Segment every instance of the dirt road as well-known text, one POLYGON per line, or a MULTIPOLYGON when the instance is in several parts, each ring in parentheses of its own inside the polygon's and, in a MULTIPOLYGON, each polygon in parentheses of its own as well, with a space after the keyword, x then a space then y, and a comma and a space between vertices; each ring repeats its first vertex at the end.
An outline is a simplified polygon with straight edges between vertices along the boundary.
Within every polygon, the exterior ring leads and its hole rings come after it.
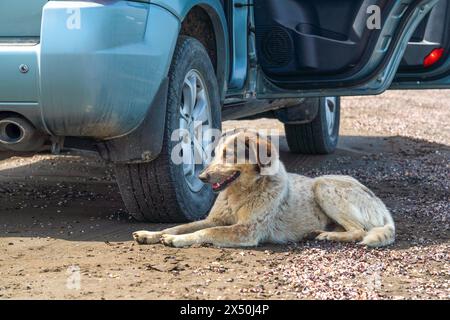
MULTIPOLYGON (((252 249, 219 249, 207 247, 176 249, 157 246, 137 246, 131 240, 130 233, 138 229, 157 230, 168 226, 135 223, 128 218, 114 182, 113 171, 94 154, 71 152, 61 156, 41 155, 19 158, 4 156, 0 161, 0 298, 127 299, 141 298, 246 299, 365 298, 395 299, 416 298, 449 299, 450 295, 450 188, 450 91, 395 91, 376 97, 345 98, 343 102, 342 138, 338 152, 331 156, 304 157, 288 154, 285 139, 281 140, 282 157, 289 171, 312 176, 331 173, 353 175, 375 191, 387 204, 396 220, 398 232, 396 245, 386 249, 367 249, 354 245, 304 242, 287 246, 264 246, 252 249)), ((278 122, 271 120, 227 122, 226 127, 282 127, 278 122)))

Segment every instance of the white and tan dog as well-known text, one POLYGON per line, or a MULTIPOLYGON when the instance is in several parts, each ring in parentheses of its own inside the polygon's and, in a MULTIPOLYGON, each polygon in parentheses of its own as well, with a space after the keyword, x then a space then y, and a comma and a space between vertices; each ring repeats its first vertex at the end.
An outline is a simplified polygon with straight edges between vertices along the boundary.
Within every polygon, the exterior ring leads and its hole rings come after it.
POLYGON ((378 247, 393 244, 395 237, 395 229, 393 219, 383 202, 370 190, 356 180, 348 176, 327 176, 312 178, 286 172, 277 152, 268 139, 254 132, 242 131, 223 138, 216 149, 216 157, 199 177, 206 183, 210 183, 215 191, 220 193, 217 200, 208 217, 204 220, 183 225, 157 232, 140 231, 133 234, 135 240, 141 244, 154 244, 162 241, 165 245, 180 247, 206 243, 221 247, 241 247, 256 246, 261 243, 271 243, 282 244, 299 241, 313 235, 318 240, 325 240, 349 242, 355 241, 371 247, 378 247), (240 143, 245 145, 246 152, 240 155, 235 150, 233 161, 226 161, 226 155, 240 143), (261 149, 268 150, 271 162, 265 165, 261 163, 259 155, 261 149), (253 165, 249 160, 251 154, 256 155, 257 161, 253 165), (269 167, 277 169, 269 175, 266 171, 269 167))

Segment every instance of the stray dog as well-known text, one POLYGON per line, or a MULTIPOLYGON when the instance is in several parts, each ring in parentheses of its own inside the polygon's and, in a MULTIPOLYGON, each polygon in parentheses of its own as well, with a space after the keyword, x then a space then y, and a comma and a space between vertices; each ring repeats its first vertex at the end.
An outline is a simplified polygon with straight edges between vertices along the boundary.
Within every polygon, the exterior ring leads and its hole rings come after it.
POLYGON ((311 178, 287 172, 270 140, 255 132, 241 131, 222 138, 215 151, 215 158, 199 177, 204 183, 210 183, 214 191, 220 193, 207 219, 156 232, 138 231, 132 235, 139 244, 153 244, 161 242, 168 246, 183 247, 198 244, 210 244, 220 247, 250 247, 265 243, 285 244, 289 242, 296 242, 312 236, 318 240, 324 240, 346 242, 356 242, 371 247, 380 247, 392 244, 395 239, 395 226, 391 215, 384 204, 373 192, 350 176, 324 176, 317 178, 311 178), (245 146, 245 151, 241 156, 235 150, 231 161, 225 161, 226 156, 239 143, 245 146), (270 157, 270 163, 263 164, 259 155, 261 149, 267 150, 270 157), (255 155, 255 164, 248 161, 251 155, 255 155), (268 167, 276 168, 273 173, 267 174, 268 167))

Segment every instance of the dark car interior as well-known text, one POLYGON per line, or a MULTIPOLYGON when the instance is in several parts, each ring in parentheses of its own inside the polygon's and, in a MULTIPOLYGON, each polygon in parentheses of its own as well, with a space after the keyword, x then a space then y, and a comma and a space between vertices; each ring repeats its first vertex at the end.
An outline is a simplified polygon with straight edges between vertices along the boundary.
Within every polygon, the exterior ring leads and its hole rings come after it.
POLYGON ((369 30, 366 26, 367 15, 365 10, 369 5, 375 3, 383 10, 388 6, 388 1, 352 0, 337 1, 333 0, 318 0, 314 1, 304 0, 257 0, 255 8, 255 16, 257 47, 260 62, 265 73, 275 81, 303 78, 312 78, 309 76, 334 76, 338 74, 343 74, 354 69, 362 58, 371 40, 376 40, 379 29, 369 30))
MULTIPOLYGON (((374 48, 380 34, 380 29, 369 29, 366 24, 368 18, 367 7, 376 4, 381 10, 381 23, 384 23, 387 15, 393 8, 394 1, 380 0, 344 0, 340 1, 330 0, 255 0, 255 13, 256 35, 258 59, 265 74, 276 85, 286 88, 307 88, 313 82, 318 85, 322 81, 338 81, 343 80, 360 70, 374 48)), ((435 48, 443 47, 448 48, 449 32, 448 20, 450 5, 447 0, 441 0, 437 6, 426 18, 415 32, 401 65, 401 72, 413 72, 426 69, 423 65, 424 58, 435 48)), ((406 6, 394 14, 402 14, 401 10, 406 11, 406 6)))

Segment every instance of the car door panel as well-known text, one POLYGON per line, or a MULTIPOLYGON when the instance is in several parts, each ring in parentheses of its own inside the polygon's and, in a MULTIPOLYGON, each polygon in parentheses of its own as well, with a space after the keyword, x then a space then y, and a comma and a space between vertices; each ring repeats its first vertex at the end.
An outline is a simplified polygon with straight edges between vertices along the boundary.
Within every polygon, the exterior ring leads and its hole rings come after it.
MULTIPOLYGON (((268 76, 276 78, 315 75, 334 75, 354 66, 361 57, 372 33, 366 27, 365 22, 367 18, 365 11, 366 6, 362 5, 361 1, 343 1, 323 0, 313 1, 287 0, 281 2, 277 0, 262 0, 255 7, 255 17, 258 55, 261 66, 268 76), (334 20, 333 14, 343 18, 334 20)), ((377 4, 382 7, 387 6, 387 1, 378 1, 377 4)))
POLYGON ((377 94, 387 89, 391 83, 410 38, 420 22, 436 4, 439 0, 425 0, 421 1, 345 0, 341 1, 323 0, 310 1, 306 0, 254 0, 254 21, 256 33, 256 45, 259 67, 258 74, 257 95, 262 98, 276 98, 302 96, 345 95, 377 94), (368 28, 367 22, 373 5, 380 9, 380 28, 368 28))

